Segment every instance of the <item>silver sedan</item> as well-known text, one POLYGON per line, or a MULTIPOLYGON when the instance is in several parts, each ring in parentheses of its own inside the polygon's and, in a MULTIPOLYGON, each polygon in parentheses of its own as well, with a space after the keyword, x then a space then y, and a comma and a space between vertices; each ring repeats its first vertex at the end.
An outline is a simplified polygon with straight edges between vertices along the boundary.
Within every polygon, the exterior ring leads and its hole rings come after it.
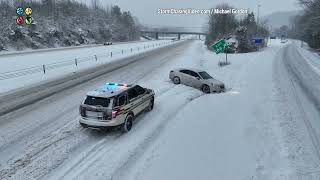
POLYGON ((174 84, 182 84, 193 87, 199 89, 201 89, 204 93, 219 92, 223 92, 225 91, 225 87, 224 83, 211 77, 208 73, 202 70, 190 69, 178 69, 174 70, 170 70, 169 78, 173 81, 174 84))

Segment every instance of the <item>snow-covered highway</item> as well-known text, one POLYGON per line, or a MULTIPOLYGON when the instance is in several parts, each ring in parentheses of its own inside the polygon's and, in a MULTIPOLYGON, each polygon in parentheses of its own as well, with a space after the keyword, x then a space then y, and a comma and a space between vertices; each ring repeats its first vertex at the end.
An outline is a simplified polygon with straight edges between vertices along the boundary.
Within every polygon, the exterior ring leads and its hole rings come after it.
POLYGON ((153 41, 141 41, 121 43, 117 43, 107 46, 96 45, 96 46, 73 47, 50 49, 44 49, 32 51, 9 53, 11 54, 0 54, 0 95, 3 94, 10 93, 15 90, 36 84, 40 82, 51 81, 55 79, 63 77, 67 75, 74 74, 90 68, 99 66, 139 54, 151 51, 158 48, 167 46, 181 41, 163 40, 155 40, 153 41))
MULTIPOLYGON (((310 96, 320 91, 318 80, 320 75, 313 71, 304 53, 309 53, 292 43, 283 44, 275 41, 268 47, 259 52, 229 55, 230 65, 221 68, 217 64, 225 55, 217 55, 207 50, 202 41, 190 41, 144 58, 96 78, 55 94, 35 103, 0 117, 0 179, 144 179, 148 180, 203 179, 211 179, 228 180, 233 179, 258 180, 319 178, 318 140, 320 132, 319 100, 310 96), (131 132, 125 134, 115 131, 107 132, 81 128, 77 121, 78 107, 86 92, 95 88, 105 82, 136 83, 155 90, 156 96, 154 110, 138 117, 131 132), (198 90, 181 85, 175 85, 168 80, 169 70, 182 67, 189 67, 206 70, 215 78, 224 82, 229 90, 221 94, 204 94, 198 90)), ((315 67, 317 62, 311 61, 315 67)))

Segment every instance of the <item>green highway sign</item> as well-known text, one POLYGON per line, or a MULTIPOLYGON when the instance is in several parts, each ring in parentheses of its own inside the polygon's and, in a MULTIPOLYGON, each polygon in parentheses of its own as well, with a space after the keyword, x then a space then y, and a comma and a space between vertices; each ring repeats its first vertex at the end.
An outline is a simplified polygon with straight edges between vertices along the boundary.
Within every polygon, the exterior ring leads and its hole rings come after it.
POLYGON ((212 50, 216 52, 216 54, 223 53, 224 51, 228 46, 226 43, 224 39, 222 39, 212 45, 211 44, 211 48, 214 49, 212 50))

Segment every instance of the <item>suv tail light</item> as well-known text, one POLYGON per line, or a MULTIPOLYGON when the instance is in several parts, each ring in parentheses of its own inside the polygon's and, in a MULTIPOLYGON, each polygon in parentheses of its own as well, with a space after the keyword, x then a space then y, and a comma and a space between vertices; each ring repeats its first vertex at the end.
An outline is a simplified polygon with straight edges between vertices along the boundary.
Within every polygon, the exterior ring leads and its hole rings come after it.
POLYGON ((87 116, 86 115, 85 110, 81 105, 79 108, 80 115, 83 117, 87 116))
POLYGON ((116 108, 112 110, 112 119, 116 118, 118 114, 121 110, 121 108, 116 108))

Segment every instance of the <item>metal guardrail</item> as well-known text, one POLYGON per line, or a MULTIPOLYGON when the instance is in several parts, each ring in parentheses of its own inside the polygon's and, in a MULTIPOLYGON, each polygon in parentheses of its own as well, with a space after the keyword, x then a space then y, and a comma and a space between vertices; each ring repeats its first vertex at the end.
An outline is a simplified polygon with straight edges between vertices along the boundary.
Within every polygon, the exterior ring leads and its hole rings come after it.
POLYGON ((111 58, 117 55, 136 52, 138 51, 156 47, 159 46, 168 44, 174 42, 172 41, 167 41, 165 42, 157 43, 149 45, 146 45, 128 49, 123 49, 120 51, 112 51, 102 54, 98 54, 91 56, 76 58, 72 60, 68 60, 60 61, 48 64, 44 64, 37 66, 29 67, 21 69, 0 73, 0 80, 5 80, 19 77, 33 74, 38 73, 46 74, 49 70, 52 70, 60 68, 69 66, 73 66, 77 67, 80 64, 84 62, 92 61, 94 62, 98 62, 100 58, 111 58))
MULTIPOLYGON (((290 174, 285 174, 287 173, 282 174, 278 174, 276 178, 274 179, 279 180, 319 180, 320 178, 320 170, 308 171, 302 172, 301 170, 297 170, 297 172, 290 174)), ((262 179, 261 177, 256 175, 257 176, 253 176, 247 180, 257 180, 262 179)))

